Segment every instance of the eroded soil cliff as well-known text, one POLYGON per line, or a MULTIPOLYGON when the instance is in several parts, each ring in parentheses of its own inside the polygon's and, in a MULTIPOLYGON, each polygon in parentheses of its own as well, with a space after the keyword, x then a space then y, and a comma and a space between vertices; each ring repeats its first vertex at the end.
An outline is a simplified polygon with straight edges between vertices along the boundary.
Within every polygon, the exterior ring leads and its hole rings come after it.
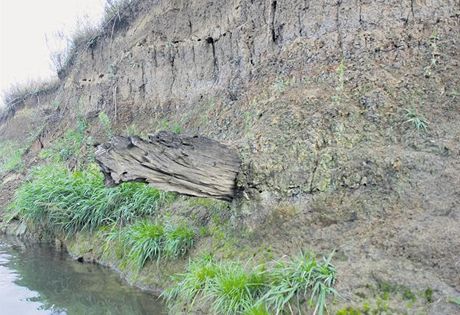
MULTIPOLYGON (((460 295, 460 64, 460 0, 369 1, 365 0, 315 1, 165 1, 135 1, 108 33, 90 42, 80 51, 62 77, 61 84, 56 92, 27 99, 23 108, 0 126, 1 140, 23 141, 29 133, 38 132, 39 136, 26 155, 27 166, 37 162, 36 154, 74 125, 77 115, 84 115, 90 124, 90 132, 96 143, 104 141, 104 132, 97 118, 100 112, 107 113, 116 134, 141 133, 178 127, 185 134, 201 134, 218 140, 236 149, 244 162, 237 184, 241 192, 226 215, 238 250, 227 251, 227 247, 213 248, 223 256, 238 252, 239 257, 292 255, 302 249, 326 254, 335 249, 339 279, 338 290, 345 299, 340 305, 362 305, 363 301, 374 300, 385 290, 391 291, 393 312, 405 313, 453 314, 460 310, 446 299, 460 295), (427 290, 433 290, 433 298, 430 303, 422 297, 427 290), (416 300, 403 298, 406 289, 418 296, 416 300)), ((7 200, 13 186, 22 175, 10 175, 3 178, 2 200, 7 200)), ((195 252, 210 246, 207 240, 202 240, 195 252)), ((189 216, 191 211, 176 211, 189 216)))

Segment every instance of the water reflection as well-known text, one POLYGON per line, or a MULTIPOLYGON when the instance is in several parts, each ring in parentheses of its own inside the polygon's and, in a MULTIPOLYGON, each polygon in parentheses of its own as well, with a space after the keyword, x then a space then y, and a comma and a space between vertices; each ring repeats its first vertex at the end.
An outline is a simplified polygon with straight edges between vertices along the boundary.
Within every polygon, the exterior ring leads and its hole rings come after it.
POLYGON ((66 255, 55 251, 47 246, 38 244, 29 245, 18 241, 1 237, 0 242, 0 313, 6 315, 53 314, 116 315, 114 314, 126 315, 165 314, 163 307, 155 297, 123 284, 119 279, 118 275, 106 269, 95 265, 83 264, 70 260, 66 255))

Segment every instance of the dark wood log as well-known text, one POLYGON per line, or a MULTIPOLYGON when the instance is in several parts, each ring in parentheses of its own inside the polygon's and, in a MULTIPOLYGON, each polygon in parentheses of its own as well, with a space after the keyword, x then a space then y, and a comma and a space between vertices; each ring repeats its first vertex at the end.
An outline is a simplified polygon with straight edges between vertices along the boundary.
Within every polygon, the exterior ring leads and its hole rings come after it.
POLYGON ((240 168, 240 158, 236 152, 223 144, 205 137, 199 136, 189 137, 163 131, 155 135, 149 135, 147 140, 136 137, 126 137, 116 136, 110 142, 98 146, 96 153, 96 159, 105 176, 107 185, 113 185, 128 181, 141 181, 146 182, 159 189, 166 191, 173 191, 181 194, 200 197, 210 197, 230 201, 235 195, 235 180, 240 168))

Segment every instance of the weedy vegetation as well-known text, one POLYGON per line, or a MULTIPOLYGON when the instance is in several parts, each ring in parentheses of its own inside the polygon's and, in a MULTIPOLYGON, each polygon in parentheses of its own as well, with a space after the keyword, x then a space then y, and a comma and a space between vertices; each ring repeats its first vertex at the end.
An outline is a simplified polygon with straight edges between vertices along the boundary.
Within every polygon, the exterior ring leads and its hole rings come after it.
POLYGON ((196 233, 191 228, 184 224, 175 225, 168 222, 165 229, 164 250, 167 257, 171 257, 175 258, 184 256, 193 245, 196 233))
POLYGON ((10 86, 8 90, 5 93, 3 99, 5 105, 5 109, 0 109, 0 120, 12 113, 16 112, 23 104, 24 100, 30 97, 35 97, 39 98, 41 95, 49 93, 57 90, 59 86, 59 82, 56 80, 47 80, 49 81, 36 80, 34 81, 32 80, 25 83, 18 84, 10 86))
POLYGON ((159 122, 158 126, 160 130, 157 131, 164 130, 169 131, 174 133, 179 134, 182 132, 182 128, 180 124, 179 123, 174 121, 174 122, 166 120, 167 119, 163 119, 159 122))
POLYGON ((162 296, 166 298, 168 304, 172 309, 176 306, 180 306, 183 304, 188 304, 191 308, 199 297, 200 298, 202 294, 207 288, 211 282, 216 276, 220 270, 220 266, 210 257, 202 257, 198 259, 190 261, 185 274, 174 275, 174 280, 177 284, 163 292, 162 296))
POLYGON ((427 288, 423 293, 423 295, 425 299, 426 303, 432 303, 434 301, 433 298, 433 289, 431 288, 427 288))
POLYGON ((80 117, 77 120, 77 124, 75 128, 69 130, 60 138, 54 141, 52 145, 40 151, 39 157, 43 159, 49 160, 52 162, 64 162, 73 158, 77 161, 83 161, 88 158, 85 154, 85 147, 90 145, 90 140, 86 135, 86 131, 88 127, 87 121, 80 117))
POLYGON ((144 131, 146 130, 141 130, 137 125, 133 124, 131 124, 125 128, 125 134, 128 136, 138 136, 142 138, 147 138, 148 134, 144 131))
POLYGON ((417 110, 413 109, 406 109, 405 111, 406 123, 409 123, 413 125, 417 131, 427 131, 428 127, 428 122, 426 118, 420 114, 419 114, 417 110))
POLYGON ((122 224, 128 223, 139 217, 153 215, 159 206, 163 204, 172 197, 141 183, 125 183, 113 188, 106 188, 103 183, 103 177, 96 165, 92 164, 79 171, 70 171, 65 167, 59 164, 51 164, 46 166, 38 167, 32 171, 29 180, 18 189, 14 202, 10 206, 9 211, 29 222, 39 225, 48 230, 69 235, 82 231, 95 231, 98 227, 115 223, 122 224))
POLYGON ((261 297, 265 283, 265 274, 263 270, 250 270, 237 262, 220 262, 215 260, 211 257, 204 257, 195 261, 191 261, 187 269, 186 273, 175 276, 176 285, 163 293, 163 297, 167 299, 169 305, 172 309, 183 304, 191 307, 198 301, 211 301, 211 307, 216 314, 241 314, 256 304, 257 299, 261 297))
POLYGON ((336 315, 363 315, 363 313, 358 309, 352 307, 348 307, 337 311, 336 315))
POLYGON ((436 32, 432 32, 434 33, 430 36, 429 42, 430 48, 430 63, 424 69, 424 76, 428 78, 432 76, 433 72, 437 66, 438 65, 441 54, 440 52, 440 48, 438 44, 440 37, 436 32))
POLYGON ((98 116, 99 122, 103 129, 107 137, 110 138, 113 136, 112 122, 111 121, 107 114, 105 112, 101 112, 98 116))
POLYGON ((104 247, 104 254, 109 255, 112 248, 117 247, 121 249, 119 255, 122 261, 120 265, 140 269, 149 261, 154 261, 158 262, 162 259, 177 258, 184 256, 194 244, 195 232, 190 228, 185 225, 175 225, 158 221, 154 222, 144 219, 122 228, 115 225, 106 234, 106 244, 104 247))
POLYGON ((137 0, 105 0, 105 6, 104 15, 100 24, 99 25, 92 23, 87 19, 81 19, 78 24, 78 28, 76 28, 70 36, 62 33, 58 33, 55 35, 59 40, 67 42, 65 49, 61 51, 53 52, 51 57, 51 61, 54 68, 60 79, 64 77, 69 68, 73 65, 76 57, 81 50, 92 48, 96 45, 98 38, 105 36, 112 38, 118 27, 123 24, 123 20, 127 18, 129 6, 137 0))
POLYGON ((460 307, 460 297, 449 297, 448 300, 448 302, 456 305, 460 307))
POLYGON ((336 272, 335 268, 331 263, 332 254, 322 262, 318 262, 314 255, 310 254, 305 255, 301 255, 287 262, 281 262, 276 265, 272 273, 272 281, 269 289, 264 298, 267 304, 278 314, 287 308, 291 310, 294 305, 299 305, 303 299, 307 299, 309 305, 314 306, 314 313, 319 315, 323 314, 326 309, 326 300, 329 295, 337 294, 333 288, 336 278, 336 272))
POLYGON ((3 175, 9 172, 15 171, 18 172, 23 171, 24 167, 24 162, 23 158, 42 131, 43 127, 28 134, 26 139, 21 143, 14 141, 4 141, 0 143, 0 175, 3 175))
POLYGON ((312 254, 302 255, 289 260, 277 262, 271 269, 264 265, 250 268, 248 263, 244 265, 238 262, 221 262, 208 257, 202 258, 195 261, 191 261, 185 273, 175 277, 176 285, 165 291, 163 295, 172 309, 186 305, 192 306, 198 301, 209 302, 213 312, 217 314, 284 314, 285 312, 293 314, 305 314, 312 309, 314 314, 323 315, 327 309, 327 298, 337 294, 333 287, 336 280, 336 271, 331 262, 332 255, 319 262, 312 254))
POLYGON ((243 314, 246 315, 270 315, 269 311, 267 309, 264 305, 255 305, 246 310, 243 314))
POLYGON ((193 208, 196 207, 200 207, 204 208, 210 212, 213 213, 218 212, 225 211, 229 209, 229 205, 228 202, 223 201, 209 198, 205 198, 196 197, 192 198, 187 199, 187 207, 193 208))
POLYGON ((13 171, 19 170, 23 168, 23 162, 22 157, 24 153, 25 149, 20 147, 16 144, 12 142, 2 142, 0 145, 0 175, 13 171))

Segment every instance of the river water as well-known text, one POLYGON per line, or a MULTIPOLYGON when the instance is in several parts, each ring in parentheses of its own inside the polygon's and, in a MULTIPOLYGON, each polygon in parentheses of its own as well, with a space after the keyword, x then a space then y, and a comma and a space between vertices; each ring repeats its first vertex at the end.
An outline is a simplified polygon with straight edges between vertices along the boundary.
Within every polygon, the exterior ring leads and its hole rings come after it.
POLYGON ((12 239, 0 235, 0 315, 25 315, 48 314, 59 315, 63 314, 76 315, 145 315, 149 314, 156 315, 166 314, 163 306, 157 298, 123 283, 117 274, 107 269, 96 265, 79 263, 71 259, 64 253, 57 252, 48 246, 40 244, 28 244, 12 239))

